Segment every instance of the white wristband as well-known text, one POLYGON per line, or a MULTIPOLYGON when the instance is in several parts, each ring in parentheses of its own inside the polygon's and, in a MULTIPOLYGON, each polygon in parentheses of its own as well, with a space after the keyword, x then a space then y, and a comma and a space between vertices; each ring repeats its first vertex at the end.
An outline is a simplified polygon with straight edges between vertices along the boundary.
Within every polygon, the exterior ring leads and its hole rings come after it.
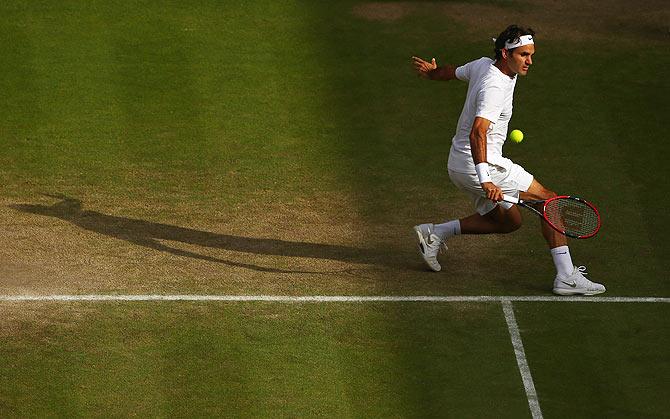
POLYGON ((480 184, 483 183, 488 182, 492 182, 492 180, 489 171, 489 166, 487 162, 483 162, 476 165, 475 166, 475 167, 480 184))

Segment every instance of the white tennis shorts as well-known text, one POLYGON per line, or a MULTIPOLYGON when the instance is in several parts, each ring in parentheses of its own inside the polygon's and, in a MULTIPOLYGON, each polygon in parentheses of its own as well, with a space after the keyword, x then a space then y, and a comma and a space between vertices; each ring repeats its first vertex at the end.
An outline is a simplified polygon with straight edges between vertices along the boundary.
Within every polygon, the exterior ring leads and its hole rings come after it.
MULTIPOLYGON (((533 180, 533 176, 525 170, 522 166, 515 164, 508 170, 496 165, 489 164, 489 171, 493 183, 502 189, 503 193, 510 196, 518 197, 520 192, 526 192, 529 188, 533 180)), ((456 172, 449 170, 449 176, 453 183, 461 190, 470 195, 479 214, 483 215, 489 212, 499 205, 506 209, 511 208, 513 204, 504 201, 498 202, 487 199, 476 174, 462 173, 456 172)))

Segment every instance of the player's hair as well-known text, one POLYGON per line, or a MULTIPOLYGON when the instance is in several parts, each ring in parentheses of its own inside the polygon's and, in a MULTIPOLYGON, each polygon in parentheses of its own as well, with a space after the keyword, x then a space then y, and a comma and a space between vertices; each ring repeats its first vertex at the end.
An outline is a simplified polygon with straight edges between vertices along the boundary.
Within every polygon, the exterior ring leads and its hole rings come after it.
POLYGON ((495 43, 494 51, 496 60, 500 60, 502 57, 502 51, 505 47, 506 42, 513 42, 517 41, 520 37, 524 35, 528 35, 535 36, 535 32, 530 28, 526 28, 514 24, 509 26, 496 38, 495 43))

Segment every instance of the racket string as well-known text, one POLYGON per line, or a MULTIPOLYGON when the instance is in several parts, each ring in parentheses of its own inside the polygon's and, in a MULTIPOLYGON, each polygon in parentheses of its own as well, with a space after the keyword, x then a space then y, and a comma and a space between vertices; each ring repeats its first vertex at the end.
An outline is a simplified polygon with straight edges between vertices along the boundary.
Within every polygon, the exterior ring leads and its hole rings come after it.
POLYGON ((594 234, 597 230, 599 226, 599 220, 597 212, 587 204, 581 201, 573 199, 555 199, 547 202, 545 209, 545 218, 558 229, 577 236, 588 236, 594 234))

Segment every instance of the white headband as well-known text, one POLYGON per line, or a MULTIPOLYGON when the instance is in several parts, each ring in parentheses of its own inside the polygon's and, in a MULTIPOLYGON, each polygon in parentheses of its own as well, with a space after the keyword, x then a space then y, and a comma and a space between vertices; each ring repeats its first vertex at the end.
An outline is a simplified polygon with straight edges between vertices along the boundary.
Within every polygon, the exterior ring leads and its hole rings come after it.
MULTIPOLYGON (((509 49, 508 50, 527 45, 534 44, 533 38, 532 35, 522 35, 524 36, 520 36, 516 42, 511 43, 513 42, 506 41, 505 44, 505 49, 509 49)), ((497 38, 492 38, 495 43, 496 39, 497 38)))

